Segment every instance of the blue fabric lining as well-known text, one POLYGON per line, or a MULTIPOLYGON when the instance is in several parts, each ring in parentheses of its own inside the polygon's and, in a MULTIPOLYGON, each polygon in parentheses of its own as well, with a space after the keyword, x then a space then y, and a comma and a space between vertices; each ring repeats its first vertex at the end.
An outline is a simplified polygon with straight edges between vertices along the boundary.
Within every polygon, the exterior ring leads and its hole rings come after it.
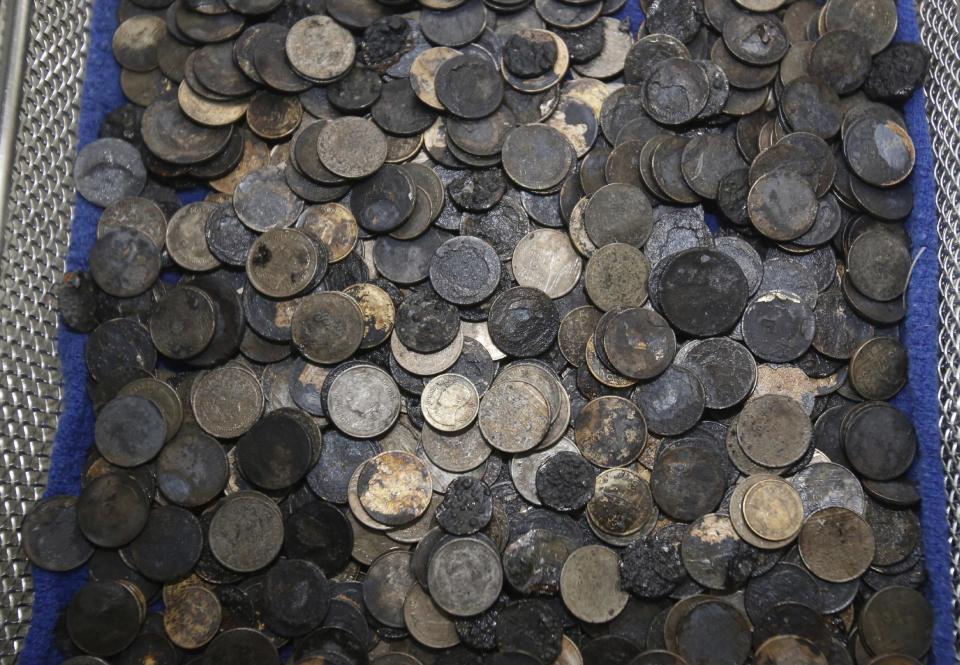
MULTIPOLYGON (((929 579, 927 592, 934 609, 936 627, 930 665, 948 665, 954 662, 953 610, 945 491, 940 451, 938 385, 939 276, 936 198, 931 145, 924 107, 925 97, 921 91, 906 106, 907 122, 917 150, 917 161, 913 181, 917 204, 907 223, 915 252, 925 249, 914 271, 909 291, 909 315, 902 331, 911 359, 909 384, 896 403, 914 418, 921 446, 912 472, 923 497, 921 513, 929 579)), ((81 469, 93 441, 94 416, 85 388, 87 378, 84 357, 86 337, 60 326, 59 341, 64 387, 63 408, 52 457, 46 495, 79 494, 81 469)), ((95 139, 103 119, 113 109, 125 102, 119 83, 120 71, 110 48, 119 0, 98 0, 94 3, 91 42, 82 97, 79 136, 80 147, 95 139)), ((35 595, 31 628, 20 662, 26 665, 51 665, 62 660, 54 645, 53 634, 60 613, 86 579, 86 567, 66 573, 52 573, 33 567, 35 595)), ((67 261, 67 270, 85 269, 101 211, 78 195, 67 261)), ((916 13, 912 0, 899 0, 898 41, 920 41, 916 13)), ((630 17, 635 31, 643 19, 637 0, 630 0, 620 15, 630 17)))

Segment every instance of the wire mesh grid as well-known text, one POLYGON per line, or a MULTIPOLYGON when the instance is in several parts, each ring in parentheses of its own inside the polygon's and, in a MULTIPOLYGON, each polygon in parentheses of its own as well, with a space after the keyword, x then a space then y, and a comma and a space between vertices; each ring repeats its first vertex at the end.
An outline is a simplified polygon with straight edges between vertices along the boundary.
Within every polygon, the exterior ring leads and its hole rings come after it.
MULTIPOLYGON (((76 152, 76 132, 92 0, 33 0, 7 219, 0 238, 0 332, 0 405, 3 421, 0 431, 0 631, 0 665, 13 664, 23 645, 30 622, 33 591, 28 564, 19 545, 18 530, 25 512, 42 495, 60 408, 61 388, 56 346, 57 320, 52 288, 62 275, 74 202, 70 165, 76 152)), ((960 9, 953 0, 919 0, 919 11, 922 39, 933 55, 931 76, 926 88, 938 187, 941 282, 941 426, 951 542, 953 587, 960 591, 960 9)), ((960 608, 955 597, 956 623, 960 636, 960 608)), ((6 2, 28 2, 24 0, 0 0, 0 8, 6 2)))
MULTIPOLYGON (((76 151, 76 132, 91 5, 90 0, 33 0, 22 89, 15 157, 12 170, 7 222, 3 228, 0 274, 0 405, 3 421, 0 431, 0 572, 0 664, 13 663, 24 642, 31 617, 32 585, 27 562, 20 548, 18 530, 26 509, 42 495, 60 408, 61 387, 56 343, 57 317, 51 291, 63 271, 74 198, 70 166, 76 151)), ((10 0, 27 5, 29 0, 10 0)))

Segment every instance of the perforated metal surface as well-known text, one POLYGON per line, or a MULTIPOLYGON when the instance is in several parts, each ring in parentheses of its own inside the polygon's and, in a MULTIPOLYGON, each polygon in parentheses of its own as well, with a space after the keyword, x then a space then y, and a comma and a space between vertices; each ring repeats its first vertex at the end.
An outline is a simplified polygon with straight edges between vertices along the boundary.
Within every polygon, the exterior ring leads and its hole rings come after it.
MULTIPOLYGON (((0 342, 0 406, 3 418, 0 441, 0 665, 14 662, 29 628, 32 588, 28 565, 19 546, 17 531, 25 511, 42 494, 60 407, 61 388, 56 349, 56 314, 51 289, 62 275, 74 198, 70 166, 76 151, 76 133, 84 58, 87 46, 92 0, 0 0, 0 76, 4 76, 3 46, 11 43, 12 18, 32 4, 20 103, 11 176, 4 171, 0 153, 0 180, 10 183, 7 211, 0 236, 0 329, 4 338, 0 342)), ((955 0, 920 0, 921 37, 933 55, 932 75, 927 87, 929 114, 935 155, 941 246, 941 380, 943 451, 949 507, 954 588, 960 590, 960 332, 960 11, 955 0)), ((960 605, 956 620, 960 635, 960 605)))
POLYGON ((42 493, 59 412, 61 391, 56 346, 57 319, 51 290, 62 274, 74 198, 70 167, 75 152, 81 83, 91 4, 86 0, 2 0, 0 14, 4 16, 0 42, 9 45, 17 22, 9 19, 32 6, 21 89, 19 117, 11 175, 0 174, 11 185, 2 237, 3 256, 0 265, 0 407, 4 421, 0 433, 0 634, 0 664, 12 663, 23 645, 31 615, 32 587, 28 565, 20 549, 17 531, 25 511, 42 493))

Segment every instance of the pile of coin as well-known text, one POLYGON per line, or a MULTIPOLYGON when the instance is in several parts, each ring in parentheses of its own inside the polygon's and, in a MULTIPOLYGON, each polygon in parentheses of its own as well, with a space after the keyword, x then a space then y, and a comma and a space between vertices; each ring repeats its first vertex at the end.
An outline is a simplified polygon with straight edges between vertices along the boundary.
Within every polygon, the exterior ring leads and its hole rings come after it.
POLYGON ((909 416, 888 402, 907 384, 907 351, 898 339, 913 256, 902 222, 911 211, 914 147, 899 108, 924 80, 928 57, 920 45, 891 42, 898 24, 894 0, 649 0, 642 26, 615 19, 621 0, 123 0, 113 44, 129 104, 112 111, 74 166, 79 194, 103 210, 87 271, 68 275, 58 294, 64 322, 84 334, 96 427, 79 497, 48 497, 23 522, 23 547, 35 565, 60 572, 88 564, 90 581, 68 604, 56 645, 74 665, 180 662, 180 654, 215 665, 290 663, 563 665, 902 664, 924 660, 933 639, 915 487, 906 476, 919 446, 909 416))

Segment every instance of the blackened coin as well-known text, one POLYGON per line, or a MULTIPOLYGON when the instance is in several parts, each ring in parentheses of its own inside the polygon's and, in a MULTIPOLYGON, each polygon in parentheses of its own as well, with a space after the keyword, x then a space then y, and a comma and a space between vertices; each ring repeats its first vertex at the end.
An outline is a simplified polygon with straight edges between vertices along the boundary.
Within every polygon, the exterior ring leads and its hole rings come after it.
POLYGON ((364 321, 363 315, 355 300, 349 296, 336 292, 315 293, 303 299, 294 312, 291 327, 294 345, 309 359, 320 364, 332 364, 343 361, 356 351, 363 339, 364 321))
POLYGON ((650 483, 654 499, 661 510, 675 519, 686 521, 694 520, 714 510, 724 495, 727 485, 719 453, 695 439, 682 440, 675 445, 661 451, 656 460, 650 483))
POLYGON ((63 280, 56 286, 57 307, 62 319, 67 326, 79 332, 90 332, 97 327, 96 306, 98 298, 98 287, 87 272, 68 272, 63 276, 63 280))
POLYGON ((853 283, 862 294, 875 300, 888 301, 902 295, 906 288, 911 265, 911 259, 909 249, 904 241, 895 235, 878 229, 865 233, 852 242, 847 253, 848 274, 853 283))
POLYGON ((482 215, 464 214, 460 217, 459 228, 461 234, 479 237, 494 248, 501 260, 510 260, 518 244, 532 230, 529 218, 520 203, 508 196, 504 196, 494 208, 482 215))
POLYGON ((348 486, 351 476, 360 464, 382 452, 380 444, 375 441, 355 439, 347 436, 335 430, 328 430, 324 435, 324 443, 318 461, 308 474, 307 481, 312 491, 323 499, 340 504, 346 504, 348 497, 348 486))
POLYGON ((169 582, 182 578, 190 572, 199 559, 203 542, 203 533, 199 521, 187 510, 174 506, 162 506, 151 509, 146 525, 130 545, 129 551, 136 568, 147 578, 161 582, 169 582))
POLYGON ((127 227, 119 227, 106 232, 96 240, 89 256, 90 273, 96 283, 105 292, 116 297, 131 297, 139 295, 148 290, 158 278, 161 266, 161 259, 159 247, 145 234, 135 229, 127 227))
POLYGON ((648 199, 640 188, 628 184, 614 183, 602 187, 591 197, 584 213, 584 222, 587 233, 597 248, 612 243, 626 243, 639 248, 644 245, 652 230, 653 222, 653 212, 648 199))
POLYGON ((306 475, 313 457, 312 443, 305 429, 293 418, 280 410, 268 414, 256 424, 238 441, 236 450, 237 464, 244 477, 258 487, 268 490, 277 490, 290 487, 306 475))
POLYGON ((250 249, 257 237, 256 233, 241 222, 232 206, 223 205, 209 215, 204 225, 204 235, 210 252, 219 260, 229 265, 236 266, 244 266, 250 249))
POLYGON ((550 190, 560 184, 568 174, 575 161, 575 151, 563 134, 554 128, 543 125, 523 125, 511 131, 504 142, 502 150, 504 170, 512 181, 525 189, 540 191, 550 190))
POLYGON ((94 549, 85 537, 78 524, 78 499, 72 496, 53 496, 41 500, 32 507, 24 519, 21 529, 24 550, 28 559, 41 569, 59 572, 74 569, 86 562, 94 554, 94 549))
POLYGON ((350 207, 358 224, 364 229, 373 233, 383 233, 391 231, 402 225, 413 212, 416 201, 416 187, 405 171, 397 166, 388 164, 379 169, 373 176, 354 187, 352 191, 350 207))
POLYGON ((894 406, 879 402, 871 402, 845 416, 841 426, 844 450, 853 468, 865 477, 875 480, 890 480, 899 476, 910 467, 917 450, 917 438, 914 428, 908 417, 894 406))
POLYGON ((751 653, 751 636, 750 623, 740 610, 731 604, 720 600, 707 600, 691 607, 676 626, 675 647, 679 655, 689 662, 714 658, 722 659, 731 662, 742 662, 751 653), (712 637, 708 640, 703 639, 704 632, 712 637))
POLYGON ((705 106, 710 93, 710 82, 704 69, 691 60, 680 58, 670 58, 657 64, 646 78, 643 90, 645 106, 651 118, 665 125, 680 125, 695 119, 705 106))
POLYGON ((466 536, 477 532, 488 524, 492 516, 493 504, 490 489, 482 481, 465 476, 456 479, 448 486, 444 497, 436 510, 436 520, 445 531, 455 535, 466 536))
POLYGON ((120 547, 127 544, 137 536, 146 523, 149 510, 149 500, 142 488, 132 477, 121 473, 109 473, 98 478, 83 488, 76 508, 77 522, 80 529, 88 540, 100 547, 120 547))
POLYGON ((322 501, 311 501, 293 512, 284 520, 284 550, 291 558, 308 560, 315 564, 327 575, 333 575, 342 570, 349 560, 354 540, 352 527, 341 511, 332 505, 322 501))
POLYGON ((749 351, 741 344, 729 338, 711 338, 685 348, 682 360, 678 355, 677 364, 691 370, 703 384, 706 407, 714 409, 728 408, 743 401, 753 389, 757 380, 757 368, 756 363, 749 351))
POLYGON ((818 210, 816 193, 804 176, 788 171, 780 171, 765 175, 756 180, 750 189, 747 200, 747 207, 751 222, 756 229, 767 238, 777 241, 787 241, 796 239, 811 229, 815 223, 818 210))
POLYGON ((641 408, 650 431, 662 436, 676 436, 692 428, 701 418, 705 405, 705 392, 700 379, 690 370, 679 365, 670 365, 665 371, 651 381, 638 384, 631 394, 631 399, 641 408))
POLYGON ((157 480, 158 488, 168 500, 176 504, 186 507, 202 506, 220 494, 226 484, 228 475, 227 457, 219 442, 193 427, 186 427, 164 447, 158 458, 157 467, 157 480))
POLYGON ((439 100, 450 113, 459 117, 470 119, 480 118, 490 115, 499 107, 503 97, 503 80, 496 67, 489 59, 474 55, 463 55, 446 60, 438 69, 436 75, 436 93, 439 100))
POLYGON ((273 662, 279 658, 276 647, 269 637, 259 631, 252 628, 236 628, 222 632, 212 641, 205 653, 205 657, 209 658, 214 663, 238 663, 244 665, 253 665, 257 663, 273 662))
POLYGON ((535 652, 546 660, 556 659, 560 655, 562 636, 562 621, 556 610, 544 600, 522 600, 516 603, 508 605, 503 609, 497 625, 496 635, 497 645, 502 652, 527 654, 535 652))
MULTIPOLYGON (((529 31, 515 33, 505 42, 503 50, 503 64, 511 73, 522 78, 529 78, 539 76, 550 70, 555 62, 558 54, 558 50, 554 41, 550 36, 540 32, 529 31)), ((599 53, 603 40, 601 31, 599 37, 593 40, 597 45, 594 50, 599 53)), ((580 61, 584 60, 582 51, 578 55, 580 61)), ((588 47, 582 50, 592 50, 588 47)))
POLYGON ((761 294, 748 305, 743 314, 742 326, 744 342, 756 356, 770 362, 788 362, 797 359, 808 350, 815 334, 815 314, 794 294, 783 291, 772 291, 761 294))
POLYGON ((420 19, 420 26, 425 36, 432 42, 443 46, 454 47, 460 47, 476 40, 485 27, 487 21, 485 8, 482 3, 477 0, 468 0, 464 2, 459 2, 449 8, 432 8, 423 10, 420 19))
POLYGON ((74 168, 74 177, 77 190, 90 202, 104 208, 124 198, 139 195, 146 184, 147 174, 138 150, 125 140, 113 138, 97 139, 81 149, 77 156, 74 168))
POLYGON ((814 348, 821 353, 832 358, 841 359, 849 359, 860 345, 874 336, 874 327, 855 312, 841 292, 837 290, 831 290, 819 295, 814 312, 816 323, 816 331, 812 343, 814 348))
POLYGON ((532 357, 546 351, 555 341, 559 324, 559 315, 555 305, 546 294, 538 289, 527 287, 515 287, 500 294, 493 302, 489 312, 488 325, 491 337, 496 346, 505 352, 516 357, 532 357))
POLYGON ((430 265, 430 278, 432 287, 444 300, 459 305, 473 305, 486 300, 494 291, 500 282, 501 274, 501 264, 494 248, 482 239, 468 235, 450 239, 437 249, 430 265))
POLYGON ((151 312, 149 323, 151 338, 160 353, 172 359, 186 359, 197 355, 205 349, 215 334, 217 311, 213 300, 206 292, 195 287, 185 285, 172 289, 160 299, 151 312))
POLYGON ((154 402, 144 397, 130 395, 116 397, 103 407, 98 415, 94 438, 98 450, 108 461, 119 466, 132 467, 140 465, 153 459, 163 446, 167 432, 166 423, 161 412, 154 402))
POLYGON ((863 343, 855 352, 850 362, 850 382, 859 394, 867 400, 887 400, 895 396, 906 383, 908 364, 907 351, 899 340, 887 337, 876 337, 863 343))
POLYGON ((853 172, 868 183, 881 187, 889 187, 904 181, 911 173, 916 159, 915 148, 907 131, 898 123, 888 119, 866 116, 857 121, 844 132, 843 139, 844 153, 853 172))
POLYGON ((180 107, 175 95, 167 95, 150 104, 144 113, 141 123, 141 128, 146 146, 157 157, 171 163, 180 165, 195 164, 214 157, 228 144, 232 131, 231 127, 206 127, 196 123, 184 114, 180 107))
POLYGON ((279 167, 268 167, 250 173, 239 182, 233 197, 234 206, 239 219, 252 230, 262 233, 273 228, 285 228, 293 225, 303 208, 303 202, 292 192, 287 184, 282 171, 279 167))
POLYGON ((894 586, 879 592, 870 599, 863 609, 859 620, 860 632, 865 645, 876 653, 897 653, 919 658, 929 649, 932 637, 933 612, 928 601, 917 591, 904 587, 894 586))
POLYGON ((117 581, 92 582, 82 588, 71 600, 66 609, 66 627, 72 642, 88 654, 102 656, 109 656, 119 653, 136 639, 146 608, 130 588, 117 581))
POLYGON ((286 559, 277 562, 266 574, 264 586, 264 618, 268 627, 279 635, 291 637, 305 634, 318 627, 327 613, 330 603, 331 585, 319 567, 310 561, 298 559, 286 559))
POLYGON ((704 336, 719 334, 731 329, 743 312, 747 295, 747 282, 740 267, 730 258, 716 250, 705 248, 686 250, 671 258, 660 282, 660 300, 666 318, 677 328, 690 334, 704 336))
POLYGON ((925 77, 929 63, 930 53, 920 44, 901 42, 891 45, 875 56, 872 62, 872 66, 863 87, 864 93, 872 99, 892 103, 900 103, 906 101, 921 84, 925 77))
POLYGON ((630 378, 643 380, 652 378, 662 373, 672 362, 676 348, 676 338, 668 323, 657 313, 641 308, 633 307, 613 314, 605 326, 601 340, 604 351, 611 365, 619 372, 630 378))
POLYGON ((500 201, 506 189, 506 184, 502 170, 495 168, 476 171, 469 171, 455 177, 447 186, 447 192, 452 200, 458 207, 471 212, 483 212, 490 209, 500 201))
POLYGON ((808 76, 803 76, 786 85, 781 95, 780 111, 789 126, 795 131, 808 132, 828 140, 839 132, 841 119, 841 108, 836 92, 821 79, 808 76))
POLYGON ((408 78, 391 80, 382 87, 380 97, 371 109, 371 116, 376 124, 385 131, 395 135, 408 136, 425 132, 436 120, 437 112, 419 100, 408 78))
POLYGON ((395 331, 403 345, 420 353, 434 353, 448 346, 456 337, 460 330, 460 322, 457 308, 429 290, 425 289, 416 292, 405 299, 398 309, 395 331))
POLYGON ((247 573, 262 569, 269 565, 281 550, 284 535, 282 513, 273 501, 260 493, 251 491, 240 491, 221 501, 210 523, 207 538, 212 554, 218 562, 233 571, 247 573), (257 533, 258 538, 249 538, 252 533, 257 533))

